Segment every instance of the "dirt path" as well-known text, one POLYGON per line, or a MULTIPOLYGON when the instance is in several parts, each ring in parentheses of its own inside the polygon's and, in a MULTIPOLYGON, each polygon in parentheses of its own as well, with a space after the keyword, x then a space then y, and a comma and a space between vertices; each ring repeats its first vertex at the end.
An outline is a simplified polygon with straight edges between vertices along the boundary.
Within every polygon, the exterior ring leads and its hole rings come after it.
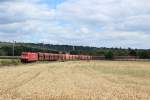
MULTIPOLYGON (((94 62, 55 62, 57 63, 37 64, 32 64, 15 67, 5 67, 0 69, 0 100, 6 100, 10 99, 10 100, 14 99, 19 100, 53 100, 66 100, 67 97, 69 100, 76 99, 74 100, 78 99, 81 100, 81 98, 85 99, 100 100, 100 99, 105 100, 149 100, 150 98, 150 86, 147 85, 150 84, 150 80, 142 79, 141 80, 138 78, 126 76, 118 76, 107 74, 101 73, 89 66, 98 66, 100 67, 102 63, 94 62), (146 82, 141 82, 144 81, 146 82)), ((102 64, 107 63, 106 61, 102 64)))

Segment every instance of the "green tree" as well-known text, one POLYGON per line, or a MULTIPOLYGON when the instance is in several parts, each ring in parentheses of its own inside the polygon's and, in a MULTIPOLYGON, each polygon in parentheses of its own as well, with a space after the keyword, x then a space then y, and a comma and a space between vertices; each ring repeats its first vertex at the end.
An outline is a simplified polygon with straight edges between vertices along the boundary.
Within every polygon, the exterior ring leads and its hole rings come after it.
POLYGON ((105 53, 105 58, 109 60, 112 60, 114 57, 114 55, 112 51, 109 51, 105 53))
POLYGON ((7 51, 6 53, 5 51, 0 49, 0 56, 6 56, 7 55, 7 51))
POLYGON ((139 52, 139 57, 142 59, 150 59, 150 56, 148 52, 146 51, 143 51, 139 52))
POLYGON ((130 50, 129 53, 130 56, 137 56, 137 54, 135 50, 130 50))

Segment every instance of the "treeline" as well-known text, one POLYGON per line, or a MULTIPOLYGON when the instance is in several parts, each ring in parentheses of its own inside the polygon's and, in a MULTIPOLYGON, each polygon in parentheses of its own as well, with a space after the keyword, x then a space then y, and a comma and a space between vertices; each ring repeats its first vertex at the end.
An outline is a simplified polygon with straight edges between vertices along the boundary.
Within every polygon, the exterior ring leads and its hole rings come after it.
POLYGON ((136 56, 137 58, 144 59, 150 59, 150 50, 138 49, 133 49, 127 48, 129 49, 114 48, 97 48, 99 49, 86 51, 88 50, 84 51, 80 50, 82 51, 78 50, 69 52, 72 54, 84 54, 96 56, 105 56, 106 59, 113 59, 114 56, 136 56))
MULTIPOLYGON (((14 48, 14 55, 16 56, 20 56, 21 54, 21 52, 40 52, 57 53, 62 53, 79 54, 89 55, 98 56, 103 56, 110 57, 110 58, 114 56, 136 56, 142 59, 150 59, 150 49, 135 49, 127 48, 129 49, 117 48, 107 48, 103 47, 99 48, 93 47, 83 46, 79 46, 63 45, 54 45, 50 44, 34 43, 15 43, 14 48)), ((13 54, 13 43, 7 42, 0 42, 0 56, 12 56, 13 54)))

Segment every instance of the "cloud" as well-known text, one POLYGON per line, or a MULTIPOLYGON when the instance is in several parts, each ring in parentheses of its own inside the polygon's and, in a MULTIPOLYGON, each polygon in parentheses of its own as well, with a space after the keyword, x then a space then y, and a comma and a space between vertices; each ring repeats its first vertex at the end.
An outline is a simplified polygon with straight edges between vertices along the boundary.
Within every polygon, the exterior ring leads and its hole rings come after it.
POLYGON ((53 4, 56 4, 55 0, 50 2, 47 0, 41 1, 43 0, 1 0, 0 11, 0 40, 10 41, 14 39, 18 41, 22 41, 39 42, 44 41, 48 43, 66 44, 83 45, 95 46, 102 47, 100 46, 113 47, 118 47, 123 46, 121 47, 146 48, 150 48, 150 45, 146 42, 150 42, 150 28, 149 30, 150 25, 149 20, 150 22, 150 1, 148 0, 89 0, 64 0, 66 1, 60 0, 55 9, 50 6, 56 6, 53 4))
POLYGON ((50 11, 46 5, 40 5, 31 3, 30 5, 30 3, 20 2, 11 3, 7 2, 8 3, 3 3, 1 7, 0 5, 0 16, 1 14, 0 19, 1 19, 0 23, 10 23, 23 21, 30 20, 46 20, 50 19, 54 12, 51 9, 50 11))
POLYGON ((47 5, 43 4, 24 2, 19 2, 16 0, 8 2, 3 2, 1 6, 0 7, 0 24, 1 40, 11 40, 15 39, 15 36, 18 35, 19 38, 20 36, 20 39, 17 38, 18 41, 27 41, 34 42, 38 40, 34 39, 33 38, 33 37, 39 39, 38 37, 40 37, 39 34, 43 34, 43 35, 48 32, 45 32, 45 26, 50 26, 49 23, 53 22, 54 11, 51 9, 49 9, 47 5), (26 37, 28 38, 23 38, 26 37), (12 37, 13 35, 14 37, 12 37))
MULTIPOLYGON (((71 20, 75 22, 82 23, 88 24, 87 23, 95 25, 95 24, 103 27, 107 26, 107 28, 114 29, 118 28, 121 24, 129 24, 125 22, 128 22, 134 20, 134 23, 132 24, 140 24, 139 20, 143 23, 143 27, 147 26, 148 25, 146 21, 149 19, 150 9, 150 1, 146 0, 124 0, 104 0, 106 1, 99 0, 101 1, 95 0, 89 0, 87 3, 87 0, 82 0, 76 1, 70 0, 70 3, 69 1, 60 5, 59 8, 60 14, 59 18, 61 16, 67 20, 71 20), (137 20, 139 23, 135 23, 137 20), (144 19, 145 18, 147 19, 144 19)), ((142 28, 141 29, 142 31, 142 28)))
MULTIPOLYGON (((150 16, 149 18, 150 12, 150 1, 146 0, 141 1, 141 0, 114 0, 107 0, 103 1, 93 0, 86 1, 86 0, 75 1, 73 0, 69 0, 69 1, 62 4, 58 7, 58 17, 62 16, 63 21, 64 19, 69 21, 75 26, 81 29, 82 29, 82 26, 86 25, 88 29, 92 33, 89 33, 89 37, 97 38, 97 36, 100 40, 102 36, 103 37, 105 38, 101 40, 104 41, 109 39, 110 43, 109 42, 110 46, 112 42, 115 42, 119 47, 118 42, 120 43, 126 41, 125 43, 125 47, 131 46, 134 47, 140 47, 137 43, 144 45, 141 47, 150 48, 150 45, 146 45, 145 43, 149 41, 149 31, 150 23, 149 25, 150 16), (143 43, 142 41, 143 39, 147 40, 143 43), (109 38, 107 35, 109 32, 109 38), (115 39, 119 40, 117 41, 117 43, 115 39), (129 43, 132 41, 134 43, 129 43), (136 35, 136 36, 133 35, 137 34, 136 35), (115 33, 116 35, 113 34, 115 33), (120 40, 123 39, 125 40, 120 40)), ((83 33, 85 32, 80 31, 83 33)), ((121 43, 120 46, 122 46, 121 43)))

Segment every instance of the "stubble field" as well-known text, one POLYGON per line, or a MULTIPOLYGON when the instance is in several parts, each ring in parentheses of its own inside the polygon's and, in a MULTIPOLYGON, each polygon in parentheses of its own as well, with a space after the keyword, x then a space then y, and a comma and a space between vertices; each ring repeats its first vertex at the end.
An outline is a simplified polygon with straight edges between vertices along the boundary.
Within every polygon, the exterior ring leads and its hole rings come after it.
POLYGON ((150 100, 150 62, 139 62, 131 61, 133 62, 125 61, 73 61, 63 62, 39 63, 36 63, 24 65, 4 67, 0 67, 0 100, 150 100))

